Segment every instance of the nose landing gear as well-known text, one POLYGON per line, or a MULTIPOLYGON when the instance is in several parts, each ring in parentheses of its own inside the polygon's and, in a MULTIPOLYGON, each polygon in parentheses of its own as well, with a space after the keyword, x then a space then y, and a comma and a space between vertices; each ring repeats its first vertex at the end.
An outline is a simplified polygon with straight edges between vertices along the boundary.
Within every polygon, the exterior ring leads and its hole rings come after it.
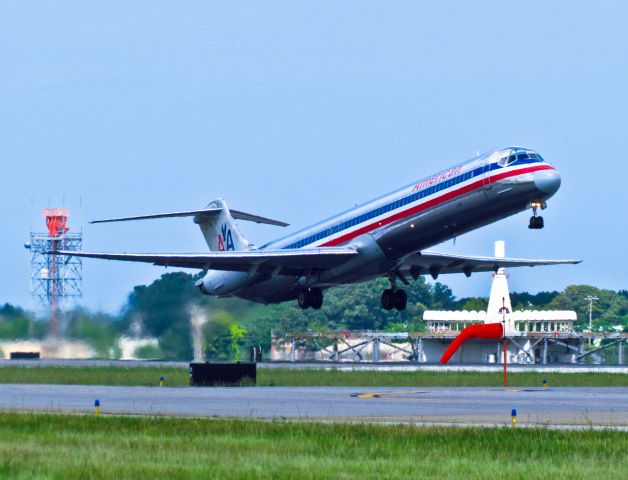
POLYGON ((542 216, 537 216, 537 210, 539 206, 542 209, 547 208, 544 202, 542 203, 536 202, 531 203, 533 211, 533 215, 530 219, 528 229, 542 229, 544 226, 544 221, 542 216))
POLYGON ((314 309, 321 309, 323 302, 323 293, 321 288, 316 287, 314 288, 304 289, 298 294, 297 300, 298 304, 301 309, 306 309, 310 307, 314 309))

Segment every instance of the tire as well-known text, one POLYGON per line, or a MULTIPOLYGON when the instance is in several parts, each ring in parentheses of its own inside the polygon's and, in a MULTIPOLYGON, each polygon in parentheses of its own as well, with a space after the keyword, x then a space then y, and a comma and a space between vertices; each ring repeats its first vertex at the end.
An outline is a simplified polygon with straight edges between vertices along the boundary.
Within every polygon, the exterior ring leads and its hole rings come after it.
POLYGON ((298 304, 301 309, 306 309, 310 307, 310 297, 309 292, 308 292, 304 290, 299 293, 297 300, 298 304))
POLYGON ((314 288, 309 292, 310 294, 310 306, 315 309, 319 309, 322 307, 323 303, 323 298, 324 300, 322 289, 320 288, 314 288))
POLYGON ((394 293, 392 289, 387 289, 382 293, 381 302, 382 307, 386 310, 391 310, 394 308, 395 304, 394 297, 394 293))
POLYGON ((527 228, 534 229, 538 229, 542 228, 543 224, 543 221, 542 217, 531 217, 530 220, 529 227, 527 228))
POLYGON ((400 289, 394 292, 394 300, 395 308, 399 311, 405 310, 407 305, 407 295, 405 291, 406 290, 400 289))

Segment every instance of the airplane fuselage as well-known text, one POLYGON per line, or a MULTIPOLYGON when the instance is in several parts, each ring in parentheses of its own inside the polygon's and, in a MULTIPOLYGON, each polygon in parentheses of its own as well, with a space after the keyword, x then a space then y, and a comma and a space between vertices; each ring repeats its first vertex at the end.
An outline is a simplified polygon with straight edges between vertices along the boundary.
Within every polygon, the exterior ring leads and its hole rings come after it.
POLYGON ((478 228, 527 209, 534 205, 541 205, 558 190, 560 183, 558 172, 534 151, 522 148, 504 148, 477 157, 405 186, 395 191, 263 246, 261 249, 293 249, 347 245, 359 251, 360 255, 337 268, 324 271, 312 271, 308 276, 294 277, 280 275, 262 278, 243 272, 208 271, 206 282, 230 280, 241 287, 228 294, 265 303, 284 301, 295 298, 304 287, 324 287, 362 281, 386 274, 402 263, 408 256, 478 228))

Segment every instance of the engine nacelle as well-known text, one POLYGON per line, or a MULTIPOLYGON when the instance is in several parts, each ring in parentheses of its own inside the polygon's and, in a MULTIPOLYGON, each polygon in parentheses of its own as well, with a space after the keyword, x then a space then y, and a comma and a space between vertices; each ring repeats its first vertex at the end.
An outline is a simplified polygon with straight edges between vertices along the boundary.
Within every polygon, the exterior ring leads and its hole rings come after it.
POLYGON ((203 279, 196 283, 202 293, 206 295, 213 295, 217 296, 230 295, 236 292, 248 284, 252 279, 251 275, 245 272, 237 272, 210 270, 203 278, 203 279))

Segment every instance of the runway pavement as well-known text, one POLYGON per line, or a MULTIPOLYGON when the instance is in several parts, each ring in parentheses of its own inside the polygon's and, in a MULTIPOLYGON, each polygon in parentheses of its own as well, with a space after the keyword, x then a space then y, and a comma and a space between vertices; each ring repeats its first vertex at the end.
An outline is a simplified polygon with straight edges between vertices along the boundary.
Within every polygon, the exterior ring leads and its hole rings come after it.
MULTIPOLYGON (((356 371, 417 371, 458 372, 462 371, 477 372, 499 372, 503 368, 501 364, 453 364, 449 365, 403 362, 399 363, 387 362, 376 363, 364 362, 265 362, 256 364, 258 369, 304 369, 356 371)), ((189 362, 177 361, 118 360, 70 359, 56 359, 12 360, 0 359, 0 368, 7 367, 94 367, 145 368, 149 367, 162 368, 189 368, 189 362)), ((530 365, 522 364, 512 364, 508 366, 510 372, 578 373, 607 373, 628 374, 628 366, 618 365, 566 364, 552 364, 548 365, 534 364, 530 365)))
POLYGON ((366 389, 351 387, 275 387, 209 388, 187 387, 172 388, 148 387, 109 387, 101 386, 0 384, 0 410, 90 412, 94 411, 94 400, 99 399, 102 414, 149 414, 210 417, 250 417, 267 419, 278 418, 338 421, 403 422, 425 424, 456 424, 503 425, 511 423, 511 409, 517 409, 517 424, 524 426, 540 425, 555 426, 611 426, 628 430, 628 388, 550 388, 546 390, 534 388, 479 388, 475 387, 366 389))

